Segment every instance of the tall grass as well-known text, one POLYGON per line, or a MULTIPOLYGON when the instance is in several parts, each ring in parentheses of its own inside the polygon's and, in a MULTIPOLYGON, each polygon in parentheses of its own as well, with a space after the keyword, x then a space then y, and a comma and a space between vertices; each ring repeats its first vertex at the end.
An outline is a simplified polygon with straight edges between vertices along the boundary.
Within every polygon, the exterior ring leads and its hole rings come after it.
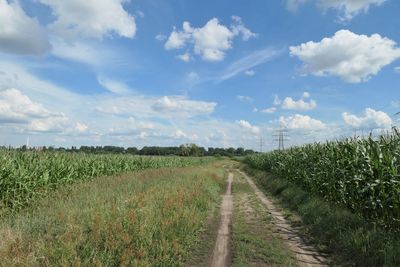
POLYGON ((92 180, 65 186, 53 191, 45 197, 37 201, 35 206, 4 218, 0 218, 0 266, 183 266, 185 261, 189 258, 200 237, 209 215, 216 208, 227 177, 221 167, 213 163, 201 166, 182 168, 170 168, 152 169, 115 176, 104 176, 92 180))
POLYGON ((332 203, 347 207, 353 212, 359 214, 369 221, 394 231, 400 231, 400 131, 395 128, 391 134, 383 135, 376 139, 370 137, 361 139, 353 138, 331 142, 310 144, 281 151, 276 151, 264 154, 253 155, 246 158, 246 162, 252 167, 268 171, 285 178, 298 185, 313 195, 317 195, 332 203))
POLYGON ((183 167, 210 161, 210 158, 192 158, 170 157, 142 157, 126 155, 97 155, 80 153, 70 154, 72 153, 23 151, 1 149, 0 152, 0 210, 5 208, 10 209, 18 209, 25 206, 33 199, 45 195, 51 190, 61 185, 70 184, 76 181, 86 180, 103 175, 111 175, 150 168, 171 167, 183 167))

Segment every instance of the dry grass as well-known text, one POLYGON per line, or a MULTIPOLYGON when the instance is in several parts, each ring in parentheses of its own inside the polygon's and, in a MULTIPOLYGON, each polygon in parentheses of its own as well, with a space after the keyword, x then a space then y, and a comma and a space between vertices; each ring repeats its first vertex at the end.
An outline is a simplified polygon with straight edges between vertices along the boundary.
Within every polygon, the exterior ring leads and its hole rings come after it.
POLYGON ((225 179, 214 165, 196 167, 149 170, 113 177, 101 177, 89 182, 78 183, 55 191, 28 209, 10 217, 4 218, 0 221, 0 257, 2 266, 180 266, 188 257, 192 247, 197 241, 210 212, 218 203, 220 191, 225 179))

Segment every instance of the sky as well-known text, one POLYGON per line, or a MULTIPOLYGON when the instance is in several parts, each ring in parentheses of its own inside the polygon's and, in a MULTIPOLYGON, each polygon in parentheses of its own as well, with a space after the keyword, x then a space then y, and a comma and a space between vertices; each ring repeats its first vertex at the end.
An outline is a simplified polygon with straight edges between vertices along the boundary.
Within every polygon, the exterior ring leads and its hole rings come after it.
POLYGON ((0 0, 0 145, 21 146, 29 139, 30 146, 72 146, 91 145, 96 146, 113 145, 126 147, 169 146, 191 143, 206 147, 242 147, 259 150, 261 138, 263 151, 277 148, 276 136, 279 129, 287 130, 285 143, 287 147, 316 141, 321 142, 348 136, 383 132, 399 124, 400 98, 400 1, 392 0, 205 0, 201 1, 193 0, 0 0))

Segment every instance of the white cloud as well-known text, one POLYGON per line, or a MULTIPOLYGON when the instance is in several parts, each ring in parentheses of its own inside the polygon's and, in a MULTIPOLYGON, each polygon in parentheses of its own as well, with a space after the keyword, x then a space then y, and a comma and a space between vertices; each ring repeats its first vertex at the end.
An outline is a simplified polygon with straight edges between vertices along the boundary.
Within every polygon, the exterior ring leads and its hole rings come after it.
POLYGON ((387 0, 351 0, 353 1, 345 0, 318 0, 318 6, 324 10, 330 9, 334 9, 339 12, 338 17, 340 21, 349 21, 355 16, 363 12, 367 13, 370 7, 374 5, 379 6, 387 0))
POLYGON ((315 2, 318 7, 324 11, 329 9, 333 9, 338 11, 338 19, 343 22, 351 20, 352 18, 361 13, 367 13, 370 7, 375 5, 378 6, 382 5, 387 0, 286 0, 286 5, 288 9, 293 12, 296 12, 299 6, 305 3, 310 2, 315 2))
POLYGON ((275 57, 282 53, 281 51, 275 50, 271 48, 267 48, 265 49, 256 51, 234 62, 227 67, 219 78, 219 81, 222 81, 230 79, 239 74, 245 71, 271 60, 275 57))
MULTIPOLYGON (((48 109, 44 108, 42 104, 32 101, 29 97, 16 89, 13 88, 0 91, 0 125, 14 125, 19 131, 38 132, 62 132, 70 130, 72 128, 70 119, 63 113, 59 112, 50 112, 48 109)), ((82 123, 77 123, 75 129, 79 132, 83 132, 85 125, 82 123)))
POLYGON ((202 28, 193 28, 187 20, 183 24, 183 30, 179 31, 175 27, 169 36, 167 41, 164 46, 166 50, 180 49, 189 44, 193 44, 193 51, 207 61, 220 61, 224 59, 226 51, 232 48, 233 37, 242 36, 242 39, 246 41, 252 37, 255 37, 255 34, 245 27, 243 23, 239 17, 233 17, 233 23, 231 29, 224 25, 221 24, 217 18, 210 19, 202 28))
POLYGON ((61 113, 47 118, 41 119, 32 120, 32 122, 28 125, 27 130, 35 132, 62 132, 66 131, 69 126, 69 119, 65 114, 61 113))
POLYGON ((260 112, 270 114, 274 113, 276 111, 276 107, 269 107, 271 108, 267 108, 260 111, 260 112))
POLYGON ((122 37, 133 38, 136 32, 136 25, 134 17, 127 13, 123 6, 126 0, 88 0, 84 1, 78 0, 71 0, 67 1, 61 0, 39 0, 39 2, 50 7, 54 16, 56 17, 56 20, 49 25, 49 28, 58 35, 66 39, 74 39, 78 37, 98 38, 100 39, 113 33, 114 33, 122 37))
POLYGON ((309 116, 302 115, 298 114, 293 115, 295 116, 283 117, 282 115, 279 119, 280 126, 289 129, 310 130, 317 130, 325 128, 326 126, 324 123, 318 120, 314 119, 309 116))
POLYGON ((0 122, 5 123, 17 123, 26 122, 34 118, 45 118, 50 116, 50 112, 46 109, 39 103, 34 102, 27 96, 23 94, 17 89, 11 88, 0 92, 0 122))
POLYGON ((179 55, 178 58, 185 62, 189 62, 191 58, 191 57, 189 53, 186 53, 179 55))
POLYGON ((394 68, 394 71, 398 73, 400 73, 400 66, 398 66, 394 68))
POLYGON ((253 102, 254 100, 253 98, 249 96, 237 95, 236 97, 239 101, 244 102, 253 102))
POLYGON ((99 84, 106 89, 111 92, 117 94, 125 94, 129 92, 130 91, 129 86, 126 85, 126 84, 113 80, 107 78, 100 75, 97 78, 99 84))
POLYGON ((366 129, 370 130, 375 129, 386 129, 390 128, 392 124, 392 120, 389 115, 382 111, 377 111, 371 108, 366 108, 363 113, 363 116, 358 116, 350 114, 346 112, 342 112, 342 117, 345 123, 350 126, 354 128, 361 129, 366 129))
POLYGON ((211 114, 214 110, 217 104, 212 102, 198 101, 190 100, 183 97, 177 96, 164 96, 156 101, 152 106, 153 110, 159 112, 164 113, 175 114, 181 116, 188 117, 211 114))
POLYGON ((359 35, 347 30, 339 30, 332 38, 325 38, 318 42, 311 41, 297 46, 290 46, 290 54, 297 57, 304 62, 304 73, 310 73, 314 75, 321 76, 332 75, 337 76, 347 82, 353 83, 357 83, 368 80, 372 75, 376 75, 383 67, 391 63, 400 57, 400 49, 396 47, 396 42, 387 38, 382 37, 378 34, 374 34, 370 36, 364 35, 359 35))
POLYGON ((274 99, 273 104, 276 106, 280 105, 282 102, 279 97, 278 95, 274 95, 274 99))
POLYGON ((308 103, 305 99, 310 97, 310 95, 308 92, 304 92, 301 98, 298 100, 296 101, 292 99, 294 98, 288 97, 287 97, 283 100, 282 105, 282 109, 293 110, 311 110, 315 108, 316 108, 317 104, 315 100, 310 99, 308 103))
POLYGON ((81 123, 77 122, 75 127, 76 131, 80 132, 81 133, 86 132, 88 129, 89 128, 88 125, 84 124, 85 123, 81 123))
POLYGON ((259 134, 260 132, 260 128, 256 126, 251 125, 248 121, 244 120, 239 120, 235 122, 242 128, 248 131, 249 131, 254 134, 259 134))
POLYGON ((310 0, 286 0, 286 6, 288 10, 292 12, 296 12, 301 4, 303 4, 309 1, 310 0))
POLYGON ((243 40, 246 41, 250 39, 251 38, 256 38, 258 35, 252 32, 247 28, 245 26, 240 16, 232 16, 232 19, 234 23, 232 24, 231 29, 234 34, 238 36, 241 35, 243 40))
POLYGON ((51 42, 53 47, 52 52, 53 55, 59 58, 74 61, 83 63, 91 65, 101 65, 105 63, 112 56, 112 52, 109 51, 102 48, 86 42, 67 42, 61 39, 57 38, 52 38, 51 42))
POLYGON ((167 36, 161 33, 160 33, 156 35, 155 38, 156 40, 161 41, 165 41, 167 38, 167 36))
POLYGON ((0 51, 8 53, 21 54, 42 54, 52 49, 45 32, 41 27, 37 19, 32 18, 25 14, 18 1, 9 2, 6 0, 0 0, 0 51))
POLYGON ((196 134, 189 134, 179 129, 178 129, 170 136, 175 139, 180 139, 180 140, 184 139, 189 140, 193 142, 199 139, 198 135, 196 134))
POLYGON ((245 75, 250 76, 250 77, 255 75, 255 71, 253 70, 246 70, 244 73, 245 75))
POLYGON ((186 138, 187 136, 187 134, 181 130, 178 129, 178 131, 177 129, 173 136, 175 138, 179 138, 177 139, 182 138, 186 138))

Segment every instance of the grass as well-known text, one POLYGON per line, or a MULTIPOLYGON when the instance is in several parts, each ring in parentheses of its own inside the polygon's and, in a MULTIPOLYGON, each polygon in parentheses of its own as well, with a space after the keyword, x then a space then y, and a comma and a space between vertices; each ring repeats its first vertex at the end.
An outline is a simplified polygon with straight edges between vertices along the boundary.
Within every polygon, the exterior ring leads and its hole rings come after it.
POLYGON ((0 149, 0 213, 20 210, 36 199, 44 196, 56 188, 79 181, 86 181, 99 176, 106 175, 114 175, 151 168, 172 167, 183 167, 203 164, 211 161, 215 159, 209 157, 201 158, 179 157, 156 157, 106 154, 102 155, 79 153, 47 152, 41 151, 21 151, 13 149, 0 149))
MULTIPOLYGON (((211 256, 213 251, 217 236, 219 227, 220 219, 220 205, 215 205, 211 211, 210 209, 209 215, 199 237, 196 241, 194 245, 190 256, 184 265, 187 266, 208 266, 211 260, 211 256)), ((225 179, 221 181, 221 188, 223 188, 222 193, 225 189, 226 184, 225 182, 228 175, 227 171, 221 166, 222 161, 218 170, 218 177, 225 177, 225 179)), ((221 199, 219 199, 218 204, 221 204, 221 199)), ((225 160, 223 163, 227 164, 225 160)))
POLYGON ((220 166, 215 163, 203 166, 180 168, 166 168, 146 170, 117 176, 100 177, 93 180, 65 186, 54 191, 22 211, 0 219, 0 265, 7 266, 182 266, 190 256, 200 237, 210 213, 217 205, 226 179, 219 170, 220 166))
MULTIPOLYGON (((323 249, 326 249, 329 254, 333 256, 334 264, 340 266, 400 266, 400 239, 393 234, 382 229, 373 224, 369 223, 364 219, 345 208, 328 203, 319 197, 313 196, 294 184, 283 178, 279 178, 266 172, 245 167, 245 171, 252 175, 260 187, 268 194, 279 200, 279 204, 295 215, 288 217, 300 218, 302 226, 304 224, 304 234, 314 243, 323 249)), ((297 218, 295 222, 299 223, 297 218)))
POLYGON ((280 238, 273 231, 273 226, 270 215, 266 212, 265 208, 257 197, 252 189, 240 174, 236 172, 233 185, 234 208, 232 230, 232 242, 233 246, 232 257, 232 266, 236 266, 240 267, 247 266, 297 266, 296 260, 280 238))

